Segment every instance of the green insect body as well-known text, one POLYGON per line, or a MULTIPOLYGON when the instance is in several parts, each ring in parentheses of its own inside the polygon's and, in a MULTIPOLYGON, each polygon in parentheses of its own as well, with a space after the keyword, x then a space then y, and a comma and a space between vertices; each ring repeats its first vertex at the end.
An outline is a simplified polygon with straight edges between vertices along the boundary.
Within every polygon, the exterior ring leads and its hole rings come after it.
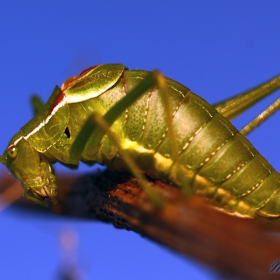
MULTIPOLYGON (((212 200, 216 206, 228 212, 250 217, 261 216, 270 218, 280 216, 280 176, 243 135, 223 116, 212 106, 178 82, 165 78, 167 86, 168 102, 172 118, 171 122, 172 130, 167 121, 164 100, 159 92, 159 86, 153 86, 147 90, 132 104, 123 109, 109 129, 117 138, 122 150, 126 151, 134 160, 142 171, 151 177, 171 183, 183 189, 187 194, 198 193, 212 200)), ((92 114, 103 116, 107 113, 142 81, 146 79, 150 72, 138 70, 128 70, 120 63, 93 67, 83 72, 79 76, 68 79, 60 88, 56 87, 50 98, 33 119, 26 124, 11 140, 4 154, 0 160, 23 185, 25 192, 25 196, 44 205, 43 199, 49 198, 56 204, 57 185, 52 166, 57 161, 70 166, 77 166, 80 161, 90 164, 98 162, 116 170, 123 171, 130 170, 120 154, 119 146, 108 136, 96 137, 95 133, 86 139, 80 158, 72 156, 73 143, 81 133, 81 129, 92 114)))

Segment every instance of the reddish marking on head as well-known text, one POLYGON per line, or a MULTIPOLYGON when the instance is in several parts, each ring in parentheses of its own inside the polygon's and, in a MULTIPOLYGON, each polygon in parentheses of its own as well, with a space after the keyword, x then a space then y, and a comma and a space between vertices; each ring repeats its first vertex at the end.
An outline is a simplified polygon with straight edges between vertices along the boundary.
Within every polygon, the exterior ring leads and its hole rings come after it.
POLYGON ((63 92, 61 92, 58 96, 57 98, 50 109, 50 114, 52 114, 53 110, 61 103, 65 96, 63 92))
POLYGON ((8 146, 7 150, 14 148, 16 146, 14 144, 10 144, 12 145, 8 146))
POLYGON ((74 76, 69 78, 62 84, 61 89, 63 91, 65 91, 72 83, 72 82, 76 80, 79 76, 74 76))
POLYGON ((62 84, 61 89, 63 91, 67 89, 68 88, 70 88, 73 83, 74 82, 78 79, 85 75, 90 71, 100 65, 96 65, 86 69, 87 70, 82 71, 79 76, 74 76, 69 78, 62 84))
POLYGON ((88 73, 90 71, 100 65, 96 65, 91 67, 90 67, 81 72, 79 76, 81 77, 88 73))

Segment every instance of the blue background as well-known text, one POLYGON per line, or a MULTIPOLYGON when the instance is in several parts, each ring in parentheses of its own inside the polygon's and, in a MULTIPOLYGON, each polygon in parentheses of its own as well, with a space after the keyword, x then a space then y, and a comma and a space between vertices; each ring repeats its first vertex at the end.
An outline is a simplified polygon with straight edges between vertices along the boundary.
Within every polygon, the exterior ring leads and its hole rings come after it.
MULTIPOLYGON (((29 104, 30 93, 39 93, 46 101, 56 84, 61 85, 65 79, 93 65, 103 63, 123 63, 128 67, 149 70, 156 68, 161 70, 164 74, 184 84, 211 103, 221 100, 258 84, 280 73, 280 1, 208 1, 204 0, 188 1, 121 0, 117 1, 66 1, 59 0, 39 1, 1 0, 0 5, 0 98, 1 102, 0 119, 0 150, 4 151, 9 140, 14 133, 31 118, 32 114, 29 104)), ((186 259, 134 233, 115 229, 113 226, 94 221, 83 221, 21 213, 11 207, 0 213, 0 279, 18 279, 23 277, 27 279, 54 279, 58 273, 58 267, 62 260, 59 238, 60 232, 66 229, 75 232, 79 241, 76 255, 79 267, 83 272, 87 279, 179 279, 194 278, 199 279, 215 279, 216 275, 206 268, 190 259, 186 259)), ((276 115, 251 134, 249 138, 258 150, 279 170, 279 146, 278 127, 280 115, 276 115)), ((234 122, 239 129, 277 97, 273 96, 234 122)), ((80 171, 85 173, 86 167, 82 166, 80 171)), ((66 171, 61 166, 57 170, 66 171)))

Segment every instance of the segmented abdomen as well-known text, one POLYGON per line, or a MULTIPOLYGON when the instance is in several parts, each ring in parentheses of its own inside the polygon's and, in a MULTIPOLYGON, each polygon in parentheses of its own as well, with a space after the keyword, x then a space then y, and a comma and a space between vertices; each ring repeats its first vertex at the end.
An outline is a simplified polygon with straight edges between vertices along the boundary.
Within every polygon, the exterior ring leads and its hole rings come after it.
MULTIPOLYGON (((156 88, 149 91, 133 105, 127 109, 125 117, 126 140, 123 147, 128 149, 148 175, 154 178, 163 179, 179 186, 188 193, 193 192, 199 193, 211 199, 219 206, 229 212, 236 212, 242 215, 253 216, 257 214, 267 216, 279 216, 280 210, 280 176, 267 161, 263 158, 246 138, 240 134, 234 126, 214 109, 211 105, 182 85, 167 78, 170 100, 170 105, 172 109, 174 138, 170 137, 166 120, 164 106, 156 88)), ((138 82, 145 77, 146 71, 125 71, 122 82, 126 93, 138 82)))

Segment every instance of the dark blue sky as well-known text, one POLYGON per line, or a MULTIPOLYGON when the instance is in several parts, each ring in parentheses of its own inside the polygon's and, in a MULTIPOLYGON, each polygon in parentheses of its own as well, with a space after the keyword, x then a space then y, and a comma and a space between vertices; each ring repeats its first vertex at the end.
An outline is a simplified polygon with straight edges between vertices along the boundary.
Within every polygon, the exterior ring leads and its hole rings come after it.
MULTIPOLYGON (((208 1, 204 0, 190 1, 157 1, 149 0, 135 1, 131 0, 115 1, 67 1, 57 0, 42 1, 28 0, 24 1, 6 0, 0 2, 0 39, 1 107, 0 114, 1 124, 0 150, 3 152, 12 135, 31 118, 32 114, 29 104, 29 98, 32 93, 38 93, 46 100, 56 84, 61 85, 65 79, 80 72, 90 66, 101 63, 124 63, 127 67, 149 70, 156 68, 161 70, 164 74, 182 83, 211 103, 213 103, 249 88, 280 73, 280 1, 208 1)), ((12 207, 0 213, 0 279, 19 279, 24 275, 26 279, 53 279, 61 259, 61 251, 58 240, 60 232, 64 229, 70 229, 76 232, 79 239, 79 247, 78 256, 80 265, 89 279, 184 279, 192 277, 198 279, 215 279, 215 275, 208 270, 191 260, 187 260, 166 249, 143 238, 134 233, 116 229, 112 226, 97 222, 76 221, 60 218, 23 214, 15 211, 12 207)), ((248 137, 259 151, 279 170, 279 113, 278 113, 248 137)), ((239 128, 246 123, 272 100, 274 96, 234 122, 239 128)))

